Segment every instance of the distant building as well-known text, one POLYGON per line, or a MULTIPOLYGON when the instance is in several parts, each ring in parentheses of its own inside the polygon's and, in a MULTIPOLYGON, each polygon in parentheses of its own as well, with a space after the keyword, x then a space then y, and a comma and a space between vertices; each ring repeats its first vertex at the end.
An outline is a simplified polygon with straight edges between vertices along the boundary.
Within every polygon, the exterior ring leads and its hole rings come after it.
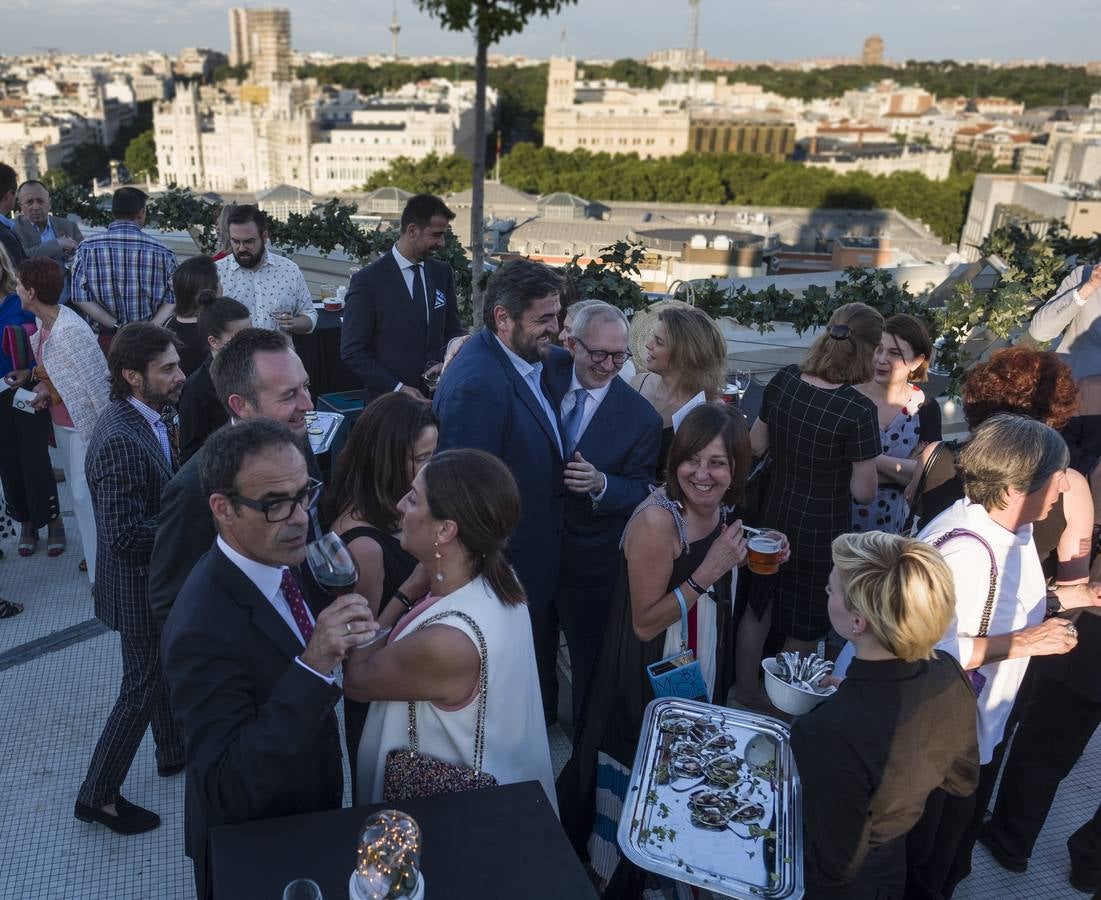
POLYGON ((256 83, 283 82, 291 80, 290 13, 287 9, 258 9, 234 7, 229 10, 230 48, 230 64, 234 66, 251 64, 249 80, 256 83))
POLYGON ((713 117, 693 117, 690 123, 688 149, 692 152, 707 154, 749 153, 767 156, 777 160, 787 159, 795 149, 795 125, 789 122, 764 120, 751 117, 741 118, 727 117, 717 114, 713 117))
POLYGON ((204 82, 210 82, 216 68, 228 62, 225 54, 211 49, 203 48, 184 48, 176 59, 173 69, 176 76, 192 78, 198 77, 204 82))
POLYGON ((883 65, 884 53, 884 41, 879 35, 871 35, 864 41, 861 60, 862 65, 867 66, 879 66, 883 65))
POLYGON ((839 174, 846 174, 857 171, 886 176, 898 172, 915 172, 933 180, 944 180, 950 175, 952 156, 950 151, 916 145, 890 143, 874 144, 846 143, 813 138, 803 160, 806 165, 830 170, 839 174))

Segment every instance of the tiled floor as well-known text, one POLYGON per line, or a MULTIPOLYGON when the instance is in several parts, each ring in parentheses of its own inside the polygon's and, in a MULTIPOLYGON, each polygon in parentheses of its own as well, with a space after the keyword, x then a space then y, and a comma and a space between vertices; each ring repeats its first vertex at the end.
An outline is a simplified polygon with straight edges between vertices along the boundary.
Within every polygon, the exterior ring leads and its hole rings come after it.
MULTIPOLYGON (((72 805, 86 765, 118 686, 120 666, 116 636, 106 633, 0 670, 0 900, 147 900, 151 898, 190 900, 193 896, 190 866, 182 851, 183 777, 164 780, 156 776, 151 735, 147 734, 124 788, 126 797, 161 814, 163 826, 147 835, 125 838, 73 819, 72 805)), ((1061 789, 1026 875, 1011 875, 993 864, 982 847, 976 850, 973 875, 957 891, 958 900, 985 898, 1036 900, 1083 897, 1067 885, 1066 837, 1093 814, 1101 797, 1101 736, 1095 736, 1085 755, 1061 789)), ((92 606, 86 578, 76 570, 79 554, 75 520, 68 514, 69 548, 59 559, 47 559, 43 548, 29 560, 17 557, 14 540, 0 545, 7 557, 0 561, 0 596, 24 602, 27 610, 15 619, 0 621, 0 654, 91 618, 92 606)), ((550 731, 552 759, 556 772, 565 764, 571 746, 563 730, 557 725, 550 731)), ((63 488, 62 508, 71 509, 63 488)))

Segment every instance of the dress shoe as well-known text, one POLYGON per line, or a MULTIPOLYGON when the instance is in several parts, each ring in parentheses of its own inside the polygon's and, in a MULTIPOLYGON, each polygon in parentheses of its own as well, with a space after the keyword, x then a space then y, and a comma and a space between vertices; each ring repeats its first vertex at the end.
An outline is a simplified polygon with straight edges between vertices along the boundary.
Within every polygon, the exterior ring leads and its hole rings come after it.
POLYGON ((118 834, 131 835, 147 832, 158 827, 161 821, 157 814, 131 803, 119 796, 115 802, 117 815, 112 815, 99 808, 87 805, 77 801, 74 810, 75 817, 82 821, 102 824, 118 834))
POLYGON ((1071 866, 1068 880, 1072 887, 1084 893, 1095 892, 1101 893, 1101 868, 1098 868, 1094 859, 1072 843, 1078 832, 1074 832, 1067 842, 1071 866))
POLYGON ((157 770, 157 774, 163 778, 170 778, 183 771, 186 765, 182 762, 177 764, 166 766, 162 766, 158 765, 157 770))
POLYGON ((1012 856, 1005 850, 988 821, 983 825, 978 837, 978 842, 984 846, 1002 868, 1014 873, 1023 873, 1027 871, 1028 865, 1028 859, 1023 859, 1012 856))

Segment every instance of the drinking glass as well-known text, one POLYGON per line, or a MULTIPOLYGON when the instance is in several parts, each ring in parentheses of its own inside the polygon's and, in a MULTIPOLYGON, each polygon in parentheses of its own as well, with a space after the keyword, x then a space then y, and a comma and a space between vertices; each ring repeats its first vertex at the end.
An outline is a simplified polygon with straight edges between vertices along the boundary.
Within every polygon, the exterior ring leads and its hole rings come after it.
POLYGON ((441 374, 439 370, 431 372, 432 369, 440 365, 439 361, 429 360, 426 364, 425 370, 422 377, 430 397, 433 395, 437 387, 441 374))
POLYGON ((734 373, 733 380, 733 384, 738 393, 738 398, 740 402, 751 382, 751 373, 747 370, 739 370, 734 373))
MULTIPOLYGON (((311 571, 319 586, 334 597, 349 593, 358 581, 358 566, 353 555, 340 537, 332 531, 306 546, 306 557, 311 571)), ((387 627, 379 629, 371 639, 356 646, 360 648, 368 646, 386 638, 392 629, 387 627)))
POLYGON ((282 900, 323 900, 322 893, 320 888, 317 883, 310 879, 295 879, 287 884, 284 890, 282 900))

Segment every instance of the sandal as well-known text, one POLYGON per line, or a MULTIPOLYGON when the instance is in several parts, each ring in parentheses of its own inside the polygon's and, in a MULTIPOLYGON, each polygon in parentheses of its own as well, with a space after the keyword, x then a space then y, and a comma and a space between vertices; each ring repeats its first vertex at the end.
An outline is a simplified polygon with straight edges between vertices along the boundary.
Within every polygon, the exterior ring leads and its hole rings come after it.
POLYGON ((67 539, 63 527, 59 533, 51 527, 48 532, 47 539, 47 555, 51 558, 55 558, 63 553, 67 544, 67 539))
POLYGON ((21 557, 28 557, 34 554, 37 548, 38 540, 38 530, 24 526, 19 539, 18 548, 18 552, 21 557))
POLYGON ((11 618, 21 613, 24 608, 21 604, 16 603, 0 598, 0 619, 4 619, 11 618))

